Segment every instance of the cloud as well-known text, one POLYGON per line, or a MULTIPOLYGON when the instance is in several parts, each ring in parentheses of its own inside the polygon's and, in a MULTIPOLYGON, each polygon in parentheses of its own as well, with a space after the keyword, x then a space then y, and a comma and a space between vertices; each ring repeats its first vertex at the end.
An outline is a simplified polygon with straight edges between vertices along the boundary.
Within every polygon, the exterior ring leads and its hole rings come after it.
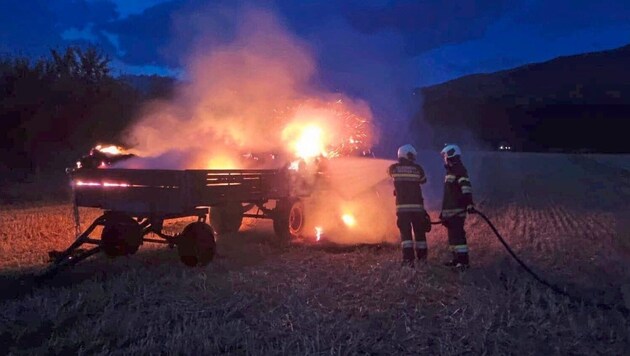
POLYGON ((70 41, 80 40, 84 40, 91 43, 96 43, 98 40, 98 36, 94 33, 93 24, 91 23, 82 28, 73 27, 63 31, 60 36, 65 40, 70 41))
POLYGON ((456 44, 442 46, 423 53, 414 59, 415 65, 422 70, 418 85, 423 86, 442 82, 466 75, 484 72, 493 72, 535 62, 542 62, 556 57, 615 48, 628 44, 630 40, 630 22, 616 21, 625 17, 623 10, 618 14, 604 12, 608 1, 604 1, 601 7, 589 5, 584 9, 577 10, 567 2, 552 6, 537 2, 524 3, 519 7, 514 7, 500 20, 489 26, 485 35, 479 38, 456 44), (576 18, 575 25, 563 17, 576 18), (587 13, 592 11, 592 16, 587 13))
POLYGON ((44 5, 48 2, 42 0, 38 1, 20 1, 2 0, 0 3, 1 12, 0 10, 0 50, 3 52, 17 52, 23 54, 41 55, 47 51, 42 51, 42 47, 45 45, 51 46, 62 42, 59 32, 56 28, 56 23, 53 18, 54 14, 44 5), (21 17, 16 15, 21 13, 21 17))
MULTIPOLYGON (((506 0, 476 2, 467 0, 456 5, 444 5, 439 2, 383 1, 299 2, 284 0, 264 0, 242 1, 217 0, 211 2, 199 0, 143 0, 130 2, 119 0, 61 0, 52 2, 40 0, 20 2, 1 0, 7 3, 5 14, 16 13, 30 14, 28 20, 6 17, 3 25, 1 50, 15 49, 39 55, 46 53, 49 48, 71 44, 94 44, 100 47, 120 64, 117 68, 154 68, 173 69, 184 65, 183 61, 192 49, 200 47, 199 38, 212 38, 212 43, 202 43, 208 49, 233 39, 234 33, 234 20, 238 8, 247 3, 257 4, 276 13, 292 32, 312 42, 319 52, 318 60, 322 61, 324 74, 329 76, 328 84, 336 86, 341 82, 339 78, 353 79, 346 89, 363 91, 362 86, 370 83, 361 80, 359 68, 373 70, 376 64, 388 61, 399 68, 394 70, 380 66, 381 78, 392 74, 400 84, 401 74, 409 67, 398 60, 447 43, 458 43, 482 34, 488 22, 500 13, 501 6, 506 0), (352 46, 339 42, 335 37, 353 40, 352 46), (200 36, 204 32, 213 32, 213 36, 200 36), (361 58, 356 57, 355 52, 363 54, 361 58), (365 63, 357 65, 359 59, 365 63)), ((370 82, 390 87, 373 75, 370 82)))
MULTIPOLYGON (((165 65, 170 66, 177 65, 176 56, 165 53, 160 53, 161 49, 168 44, 172 37, 171 28, 171 15, 183 9, 184 3, 180 1, 171 1, 158 4, 145 10, 139 14, 133 14, 125 18, 116 20, 102 25, 98 29, 118 38, 118 51, 124 54, 118 59, 131 65, 165 65)), ((187 48, 183 42, 181 50, 187 48)))
POLYGON ((627 1, 619 0, 601 0, 597 1, 581 0, 560 0, 552 1, 537 0, 524 3, 521 11, 515 12, 512 16, 515 22, 519 23, 544 27, 544 31, 548 33, 553 32, 562 32, 566 31, 571 32, 588 27, 596 27, 626 24, 630 21, 630 8, 627 1))
POLYGON ((90 23, 97 25, 116 19, 119 15, 114 4, 110 1, 106 0, 57 0, 46 2, 46 6, 54 15, 54 19, 60 26, 74 27, 81 28, 90 23))
MULTIPOLYGON (((143 4, 155 4, 137 12, 131 13, 101 26, 100 30, 108 33, 110 37, 116 35, 119 53, 125 53, 118 58, 129 65, 139 66, 146 65, 172 67, 182 67, 190 51, 199 46, 198 40, 206 38, 212 38, 213 43, 205 43, 208 47, 223 44, 232 37, 235 26, 234 21, 237 15, 237 10, 241 5, 241 1, 218 0, 210 2, 199 0, 147 1, 143 4), (204 36, 211 32, 213 36, 204 36)), ((119 0, 119 6, 123 6, 119 0)))
MULTIPOLYGON (((253 3, 278 13, 292 31, 306 38, 320 37, 319 33, 331 34, 331 24, 341 24, 366 38, 395 33, 402 42, 405 55, 412 56, 442 45, 462 42, 482 36, 489 25, 498 19, 513 0, 467 0, 455 2, 381 1, 311 2, 299 2, 286 0, 268 1, 263 0, 243 1, 233 1, 219 0, 210 2, 197 0, 150 1, 146 0, 143 5, 154 5, 108 24, 103 29, 119 36, 121 46, 127 55, 120 59, 133 65, 150 64, 177 65, 181 58, 178 52, 187 52, 194 44, 190 39, 199 37, 196 31, 200 28, 214 27, 216 34, 229 40, 233 30, 230 19, 235 17, 235 11, 245 3, 253 3)), ((119 8, 123 6, 121 1, 116 1, 119 8)))
POLYGON ((355 2, 343 8, 344 15, 355 28, 366 34, 372 34, 382 31, 391 31, 399 33, 404 37, 407 54, 414 55, 447 44, 462 42, 482 36, 485 32, 488 26, 500 18, 512 0, 463 0, 461 1, 394 1, 382 6, 374 6, 362 8, 355 2))
POLYGON ((171 0, 132 0, 134 1, 126 0, 110 0, 111 3, 115 4, 117 10, 121 18, 129 17, 127 16, 131 15, 140 14, 147 9, 157 5, 165 2, 169 2, 171 0))
MULTIPOLYGON (((0 15, 0 52, 17 52, 30 55, 46 54, 49 48, 73 44, 96 44, 117 61, 119 68, 154 69, 163 73, 184 66, 187 55, 195 48, 204 47, 209 49, 220 46, 233 39, 238 8, 245 4, 256 4, 275 13, 291 31, 309 42, 317 51, 317 60, 321 66, 322 84, 345 89, 395 107, 401 102, 389 100, 395 95, 370 93, 369 87, 386 88, 392 93, 409 84, 414 86, 433 83, 480 71, 492 71, 535 61, 548 59, 553 56, 614 47, 630 40, 625 29, 630 21, 630 9, 624 1, 463 0, 458 2, 365 0, 302 2, 290 0, 136 0, 92 0, 24 1, 0 0, 4 11, 0 15), (201 35, 211 32, 212 36, 201 35)), ((388 110, 387 115, 396 115, 396 111, 388 110)))
POLYGON ((108 1, 66 0, 51 1, 41 0, 24 1, 0 0, 0 47, 0 51, 30 56, 39 56, 47 54, 50 48, 66 45, 75 41, 83 42, 87 39, 93 40, 97 36, 92 29, 117 17, 113 4, 108 1))

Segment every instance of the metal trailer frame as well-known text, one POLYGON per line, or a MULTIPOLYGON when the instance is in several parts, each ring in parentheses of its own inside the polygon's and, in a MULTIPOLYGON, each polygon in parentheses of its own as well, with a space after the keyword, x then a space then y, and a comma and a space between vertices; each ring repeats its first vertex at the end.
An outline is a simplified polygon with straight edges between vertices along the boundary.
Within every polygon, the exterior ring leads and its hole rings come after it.
POLYGON ((297 176, 287 169, 241 170, 165 170, 143 169, 82 169, 68 171, 72 186, 77 239, 65 250, 49 252, 52 264, 41 276, 50 276, 62 268, 71 266, 101 251, 111 256, 133 254, 143 242, 163 243, 173 247, 177 246, 182 261, 189 265, 203 265, 211 261, 214 254, 214 232, 205 220, 211 207, 222 207, 234 204, 259 207, 257 214, 247 214, 244 207, 242 217, 274 219, 274 231, 282 239, 290 238, 291 226, 295 213, 303 225, 303 210, 300 198, 310 194, 295 188, 300 186, 297 176), (181 234, 170 235, 162 233, 164 220, 197 216, 197 221, 188 225, 181 234), (82 232, 79 226, 78 207, 101 208, 105 212, 82 232), (187 262, 182 254, 205 254, 202 261, 187 262), (99 225, 104 227, 100 239, 90 236, 99 225), (269 209, 263 205, 271 201, 276 201, 275 208, 269 209), (86 250, 79 249, 85 244, 94 246, 86 250), (160 239, 146 237, 151 233, 157 235, 160 239))

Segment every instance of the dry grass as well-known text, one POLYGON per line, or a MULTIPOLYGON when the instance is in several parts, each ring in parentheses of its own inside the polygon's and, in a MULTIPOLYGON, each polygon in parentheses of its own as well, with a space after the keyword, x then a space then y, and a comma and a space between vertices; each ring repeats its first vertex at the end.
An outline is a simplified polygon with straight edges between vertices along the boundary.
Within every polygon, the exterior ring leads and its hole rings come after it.
MULTIPOLYGON (((445 231, 438 227, 429 236, 431 251, 429 264, 412 269, 399 267, 399 248, 386 246, 339 250, 303 245, 278 248, 266 243, 271 230, 268 222, 262 221, 235 236, 227 236, 219 241, 219 257, 206 268, 187 269, 178 260, 175 250, 147 243, 134 257, 113 259, 98 256, 33 289, 22 288, 16 283, 24 273, 43 267, 47 250, 68 246, 73 230, 70 206, 60 205, 34 208, 5 209, 0 214, 0 259, 3 299, 0 303, 0 349, 12 354, 72 353, 89 354, 123 353, 130 354, 494 354, 624 354, 630 346, 630 324, 627 313, 572 302, 536 283, 512 262, 481 220, 473 216, 468 223, 474 268, 460 276, 440 267, 439 262, 447 256, 445 231)), ((630 273, 617 231, 619 216, 599 205, 588 209, 570 204, 564 189, 580 192, 581 186, 547 188, 531 176, 527 178, 537 191, 510 191, 510 185, 522 185, 522 181, 509 181, 492 191, 481 187, 480 205, 519 254, 545 277, 566 287, 574 295, 630 307, 630 273), (556 196, 546 191, 556 189, 556 196)), ((85 224, 99 212, 82 210, 85 224)), ((182 220, 169 227, 176 231, 187 223, 182 220)))

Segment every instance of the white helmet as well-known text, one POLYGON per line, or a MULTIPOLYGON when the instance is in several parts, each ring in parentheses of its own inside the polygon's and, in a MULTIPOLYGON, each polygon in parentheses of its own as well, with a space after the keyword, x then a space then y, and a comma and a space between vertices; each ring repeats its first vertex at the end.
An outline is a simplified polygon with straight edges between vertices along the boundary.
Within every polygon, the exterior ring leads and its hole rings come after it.
POLYGON ((458 145, 452 144, 447 144, 442 150, 441 152, 440 152, 443 157, 445 162, 446 162, 448 158, 452 158, 456 156, 461 156, 461 150, 458 145))
POLYGON ((397 155, 399 159, 402 158, 408 159, 414 161, 417 155, 416 149, 411 145, 409 143, 398 148, 397 155))

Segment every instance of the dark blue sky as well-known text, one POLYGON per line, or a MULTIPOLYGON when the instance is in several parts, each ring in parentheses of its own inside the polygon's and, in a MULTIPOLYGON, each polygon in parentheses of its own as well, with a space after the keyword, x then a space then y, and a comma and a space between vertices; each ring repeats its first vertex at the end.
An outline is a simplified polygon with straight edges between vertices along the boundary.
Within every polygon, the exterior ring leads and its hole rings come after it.
POLYGON ((192 47, 199 44, 199 33, 212 34, 208 46, 229 41, 235 24, 232 18, 242 5, 252 3, 272 10, 290 31, 306 41, 313 48, 322 76, 347 83, 361 76, 372 77, 372 85, 385 85, 392 78, 412 86, 433 84, 468 74, 493 71, 550 59, 558 56, 614 48, 630 43, 630 6, 627 1, 531 0, 388 1, 384 0, 318 1, 257 0, 253 1, 226 0, 220 1, 178 0, 0 0, 0 52, 36 56, 46 54, 49 48, 71 44, 96 44, 113 57, 118 72, 148 73, 167 73, 171 70, 177 70, 192 47))

